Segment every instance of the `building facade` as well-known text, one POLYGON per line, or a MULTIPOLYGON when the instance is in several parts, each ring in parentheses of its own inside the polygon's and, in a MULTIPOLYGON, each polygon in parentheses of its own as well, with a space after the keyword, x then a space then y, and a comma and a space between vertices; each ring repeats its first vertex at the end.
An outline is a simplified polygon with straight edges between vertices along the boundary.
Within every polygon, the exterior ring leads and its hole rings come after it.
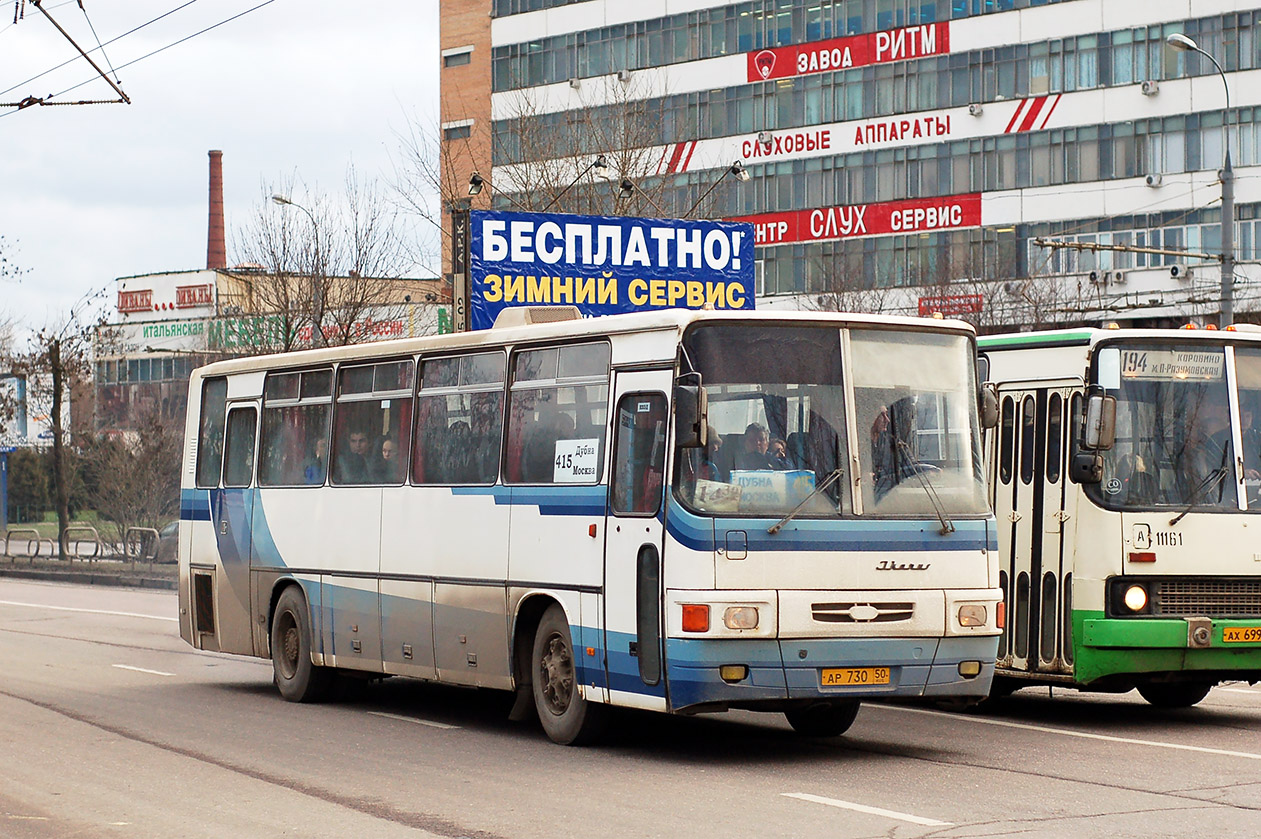
POLYGON ((1232 298, 1237 320, 1261 316, 1256 264, 1261 204, 1261 3, 1190 0, 825 0, 719 3, 702 0, 580 0, 459 0, 442 6, 443 148, 453 197, 474 170, 490 178, 489 206, 526 207, 537 172, 573 173, 572 201, 610 188, 585 172, 596 155, 609 155, 617 175, 652 196, 653 213, 747 220, 756 225, 760 305, 961 315, 989 329, 1124 319, 1141 324, 1216 320, 1221 305, 1222 164, 1228 144, 1235 171, 1235 266, 1232 298), (1167 45, 1174 33, 1185 34, 1222 65, 1222 75, 1205 56, 1167 45))
MULTIPOLYGON (((342 323, 332 305, 323 313, 323 336, 315 335, 310 312, 294 308, 282 311, 261 301, 275 299, 274 287, 301 288, 303 278, 272 275, 250 266, 129 276, 117 280, 114 318, 97 329, 94 341, 95 424, 98 431, 117 432, 134 431, 155 415, 164 422, 184 422, 190 373, 196 367, 228 357, 305 349, 328 344, 353 343, 451 332, 450 307, 441 281, 416 279, 376 280, 382 286, 372 289, 372 305, 359 305, 342 323)), ((362 278, 327 278, 324 290, 363 283, 362 278)))

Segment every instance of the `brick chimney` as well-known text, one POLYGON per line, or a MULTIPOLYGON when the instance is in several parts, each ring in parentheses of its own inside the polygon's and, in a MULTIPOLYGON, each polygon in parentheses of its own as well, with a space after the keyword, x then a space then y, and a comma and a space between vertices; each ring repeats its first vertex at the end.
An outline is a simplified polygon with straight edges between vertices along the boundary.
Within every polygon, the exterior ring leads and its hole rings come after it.
POLYGON ((210 164, 209 175, 209 211, 207 257, 207 269, 226 268, 226 255, 223 198, 222 151, 218 150, 208 151, 210 164))

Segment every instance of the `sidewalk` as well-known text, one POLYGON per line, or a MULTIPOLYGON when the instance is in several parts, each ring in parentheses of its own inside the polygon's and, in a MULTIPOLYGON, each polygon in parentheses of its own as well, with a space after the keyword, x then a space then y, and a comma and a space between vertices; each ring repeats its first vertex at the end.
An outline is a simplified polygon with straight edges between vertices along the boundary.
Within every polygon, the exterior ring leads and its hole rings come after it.
POLYGON ((60 581, 82 584, 105 585, 176 590, 178 581, 178 567, 174 564, 150 564, 143 562, 133 563, 107 559, 91 561, 83 559, 61 560, 38 557, 33 559, 25 555, 11 556, 0 553, 0 576, 46 581, 60 581))

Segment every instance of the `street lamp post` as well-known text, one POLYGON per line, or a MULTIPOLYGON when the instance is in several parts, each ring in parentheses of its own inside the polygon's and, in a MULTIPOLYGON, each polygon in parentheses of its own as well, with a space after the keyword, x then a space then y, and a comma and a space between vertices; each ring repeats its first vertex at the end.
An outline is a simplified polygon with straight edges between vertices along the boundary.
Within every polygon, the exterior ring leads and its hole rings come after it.
POLYGON ((1222 184, 1221 259, 1221 327, 1233 324, 1234 240, 1234 178, 1230 152, 1229 122, 1230 114, 1230 91, 1224 70, 1214 57, 1196 44, 1194 40, 1181 33, 1173 33, 1165 41, 1176 50, 1197 52, 1207 58, 1219 72, 1225 91, 1225 109, 1223 117, 1224 147, 1224 162, 1220 175, 1222 184))
POLYGON ((314 252, 311 265, 312 301, 315 311, 311 313, 313 324, 313 339, 318 339, 322 341, 324 313, 324 299, 321 285, 325 281, 319 242, 319 226, 312 212, 304 206, 293 201, 286 196, 279 194, 274 194, 270 197, 273 203, 287 207, 295 207, 303 212, 308 218, 311 224, 314 242, 314 252))

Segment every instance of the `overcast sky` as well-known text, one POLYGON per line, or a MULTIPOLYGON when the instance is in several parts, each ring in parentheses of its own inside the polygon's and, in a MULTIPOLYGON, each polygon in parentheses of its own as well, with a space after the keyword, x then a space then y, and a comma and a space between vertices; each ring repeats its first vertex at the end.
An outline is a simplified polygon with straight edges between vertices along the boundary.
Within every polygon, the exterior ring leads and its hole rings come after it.
MULTIPOLYGON (((339 193, 348 163, 365 176, 389 178, 400 132, 413 120, 431 128, 437 122, 437 0, 390 0, 378 3, 350 3, 327 0, 273 0, 255 11, 117 72, 131 104, 0 109, 0 230, 9 260, 28 272, 16 283, 0 281, 0 309, 31 329, 60 320, 83 295, 106 287, 111 308, 115 277, 206 267, 208 149, 222 149, 229 262, 237 229, 248 224, 267 184, 296 176, 313 192, 339 193)), ((260 0, 82 0, 87 17, 74 0, 45 0, 44 7, 85 50, 104 42, 107 59, 116 67, 261 4, 260 0), (188 6, 110 45, 109 40, 183 5, 188 6)), ((0 3, 0 91, 0 103, 58 94, 96 74, 29 0, 23 18, 13 25, 14 2, 0 3), (69 66, 27 82, 70 58, 69 66)), ((100 77, 51 101, 115 98, 114 91, 100 77)), ((105 67, 100 51, 91 56, 105 67)))

